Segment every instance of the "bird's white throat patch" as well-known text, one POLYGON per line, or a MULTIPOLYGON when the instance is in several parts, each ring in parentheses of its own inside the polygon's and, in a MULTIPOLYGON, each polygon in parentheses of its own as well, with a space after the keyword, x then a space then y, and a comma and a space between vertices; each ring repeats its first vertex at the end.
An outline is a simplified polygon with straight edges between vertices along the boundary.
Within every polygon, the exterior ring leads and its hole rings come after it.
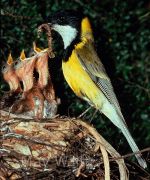
POLYGON ((53 27, 54 30, 58 32, 61 36, 63 40, 64 44, 64 49, 66 49, 76 37, 77 35, 77 30, 74 28, 68 25, 62 25, 54 24, 53 27))

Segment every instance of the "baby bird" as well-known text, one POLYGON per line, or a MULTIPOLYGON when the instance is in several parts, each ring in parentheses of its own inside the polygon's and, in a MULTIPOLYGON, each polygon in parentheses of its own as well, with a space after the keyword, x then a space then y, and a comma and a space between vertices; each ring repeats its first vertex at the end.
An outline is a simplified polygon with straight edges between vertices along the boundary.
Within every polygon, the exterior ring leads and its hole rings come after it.
POLYGON ((55 116, 57 112, 58 103, 59 105, 60 103, 60 99, 58 98, 56 98, 54 88, 52 83, 48 66, 49 55, 48 48, 44 49, 43 50, 37 47, 35 42, 34 41, 33 46, 34 52, 36 53, 37 57, 36 65, 35 66, 37 73, 38 71, 39 77, 37 84, 38 86, 42 91, 45 98, 44 105, 44 115, 43 117, 47 118, 51 118, 55 116))
POLYGON ((13 105, 14 101, 16 101, 20 96, 20 94, 22 91, 19 80, 17 76, 13 67, 13 59, 11 55, 11 52, 8 57, 7 62, 3 62, 2 66, 1 71, 3 78, 9 85, 10 90, 9 91, 4 93, 3 96, 0 97, 0 109, 4 109, 9 107, 13 105))
POLYGON ((38 83, 38 87, 42 88, 41 89, 45 88, 45 87, 48 83, 49 76, 48 63, 48 58, 49 58, 47 50, 49 49, 45 49, 43 50, 37 47, 35 41, 33 44, 33 49, 37 56, 37 61, 35 67, 39 75, 38 83))
POLYGON ((10 92, 17 92, 17 93, 21 92, 21 88, 20 84, 19 79, 17 76, 13 67, 13 59, 11 55, 11 52, 9 55, 6 63, 3 63, 1 71, 3 76, 3 79, 8 83, 10 88, 10 92))
POLYGON ((25 114, 27 113, 28 115, 30 111, 30 116, 34 117, 38 119, 43 118, 44 109, 43 111, 44 105, 44 97, 40 89, 36 86, 35 86, 27 92, 25 93, 25 97, 22 99, 21 99, 14 104, 12 108, 12 113, 16 113, 21 114, 21 113, 25 114))
POLYGON ((44 109, 43 114, 43 118, 52 118, 57 114, 57 110, 58 102, 57 102, 53 100, 51 103, 46 100, 44 102, 44 109))
POLYGON ((40 119, 44 117, 44 102, 43 104, 44 101, 37 96, 33 96, 34 108, 34 117, 39 120, 40 119))
POLYGON ((47 101, 48 100, 50 102, 54 100, 55 100, 55 93, 53 85, 51 81, 50 75, 48 67, 49 54, 48 53, 48 48, 47 48, 43 50, 37 47, 35 41, 33 44, 33 48, 35 52, 37 55, 37 60, 35 66, 36 71, 38 72, 39 76, 37 84, 40 89, 43 90, 43 93, 47 101))
POLYGON ((26 92, 30 90, 31 89, 32 89, 34 83, 34 79, 33 74, 36 60, 36 56, 33 56, 29 58, 26 58, 24 50, 22 50, 22 51, 19 58, 15 61, 13 66, 15 70, 16 75, 18 76, 19 80, 23 82, 23 91, 26 92))

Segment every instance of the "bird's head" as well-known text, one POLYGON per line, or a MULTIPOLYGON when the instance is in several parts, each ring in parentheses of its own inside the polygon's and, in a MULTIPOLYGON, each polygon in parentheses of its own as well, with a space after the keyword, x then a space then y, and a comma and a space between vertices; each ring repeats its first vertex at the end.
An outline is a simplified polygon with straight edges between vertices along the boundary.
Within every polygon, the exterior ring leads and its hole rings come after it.
POLYGON ((77 12, 75 11, 65 10, 67 11, 61 11, 57 12, 49 17, 48 18, 47 20, 49 25, 51 28, 53 30, 59 33, 63 40, 64 44, 64 49, 65 49, 75 40, 80 36, 81 28, 81 22, 83 18, 83 16, 77 12))
POLYGON ((10 70, 11 68, 12 70, 13 60, 11 53, 10 53, 8 57, 7 62, 3 62, 2 65, 1 71, 3 74, 10 70))
POLYGON ((44 53, 48 51, 48 48, 42 49, 38 47, 37 48, 36 42, 33 42, 33 49, 35 54, 40 54, 44 53))
POLYGON ((18 69, 22 67, 23 65, 23 61, 25 61, 26 57, 24 50, 22 50, 20 54, 20 57, 15 60, 13 65, 14 69, 18 69))

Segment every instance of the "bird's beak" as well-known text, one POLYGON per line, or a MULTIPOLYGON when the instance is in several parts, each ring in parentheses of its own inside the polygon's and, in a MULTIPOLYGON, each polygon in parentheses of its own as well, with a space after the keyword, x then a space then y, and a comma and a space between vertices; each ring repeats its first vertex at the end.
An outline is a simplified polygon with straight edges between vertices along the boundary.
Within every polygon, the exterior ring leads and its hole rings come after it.
POLYGON ((22 50, 20 56, 20 60, 22 61, 26 59, 26 56, 24 50, 22 50))
POLYGON ((42 51, 42 49, 38 48, 35 42, 33 42, 33 50, 37 53, 38 53, 42 51))
POLYGON ((13 59, 11 53, 10 53, 7 60, 7 64, 9 65, 13 64, 13 59))

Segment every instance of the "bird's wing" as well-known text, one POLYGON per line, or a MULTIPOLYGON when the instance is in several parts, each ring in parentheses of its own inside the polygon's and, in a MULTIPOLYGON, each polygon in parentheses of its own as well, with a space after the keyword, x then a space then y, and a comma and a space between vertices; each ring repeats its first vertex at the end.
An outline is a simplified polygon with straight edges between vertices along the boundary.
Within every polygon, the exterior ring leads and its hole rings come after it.
POLYGON ((82 46, 76 47, 76 51, 75 49, 78 58, 84 69, 95 83, 101 90, 110 103, 115 107, 119 116, 124 120, 118 101, 114 92, 114 90, 110 80, 106 72, 104 67, 97 54, 92 43, 90 42, 86 42, 88 43, 84 43, 82 46))

